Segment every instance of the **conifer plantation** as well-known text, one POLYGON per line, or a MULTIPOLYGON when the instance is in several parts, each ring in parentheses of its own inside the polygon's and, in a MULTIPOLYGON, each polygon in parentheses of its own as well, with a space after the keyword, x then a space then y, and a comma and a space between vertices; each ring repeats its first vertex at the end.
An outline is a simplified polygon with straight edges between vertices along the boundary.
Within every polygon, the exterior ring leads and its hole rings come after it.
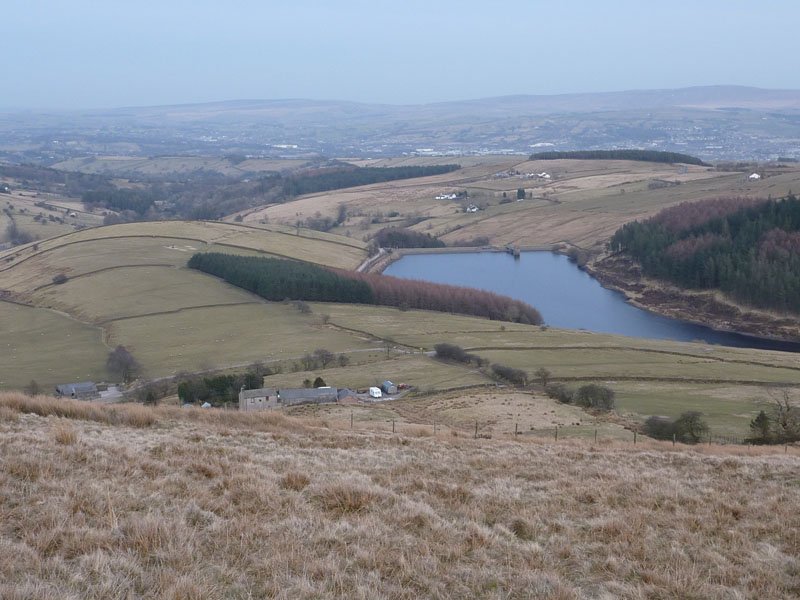
POLYGON ((684 203, 664 210, 654 217, 645 221, 626 224, 615 233, 610 243, 610 250, 626 253, 641 264, 643 275, 672 282, 685 288, 718 289, 740 302, 758 308, 800 313, 800 201, 791 195, 783 199, 724 198, 692 203, 684 203))
POLYGON ((406 309, 419 309, 478 316, 490 319, 540 325, 544 321, 537 310, 523 302, 508 297, 477 289, 405 279, 376 274, 368 274, 336 269, 329 269, 303 262, 261 257, 254 257, 215 253, 199 253, 192 256, 187 266, 222 278, 227 282, 255 293, 266 299, 275 301, 296 300, 385 305, 406 309))
POLYGON ((374 303, 374 294, 368 285, 364 282, 346 278, 326 269, 307 263, 271 258, 233 255, 220 253, 197 253, 189 260, 188 267, 223 278, 227 282, 257 294, 267 300, 280 301, 287 299, 294 300, 319 301, 370 304, 374 303))

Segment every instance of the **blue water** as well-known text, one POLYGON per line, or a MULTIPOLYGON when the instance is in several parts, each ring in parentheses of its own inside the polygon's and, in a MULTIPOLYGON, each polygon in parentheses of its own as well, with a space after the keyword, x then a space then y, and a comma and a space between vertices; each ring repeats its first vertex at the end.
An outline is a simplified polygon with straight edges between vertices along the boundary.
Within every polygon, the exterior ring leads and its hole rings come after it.
POLYGON ((627 303, 623 294, 603 288, 598 281, 569 261, 565 256, 548 252, 527 252, 517 259, 506 253, 486 252, 480 253, 406 255, 388 266, 384 273, 393 276, 480 288, 522 300, 538 309, 549 326, 568 329, 579 329, 637 337, 683 341, 703 340, 710 344, 800 352, 800 343, 778 341, 716 330, 707 327, 656 315, 627 303))

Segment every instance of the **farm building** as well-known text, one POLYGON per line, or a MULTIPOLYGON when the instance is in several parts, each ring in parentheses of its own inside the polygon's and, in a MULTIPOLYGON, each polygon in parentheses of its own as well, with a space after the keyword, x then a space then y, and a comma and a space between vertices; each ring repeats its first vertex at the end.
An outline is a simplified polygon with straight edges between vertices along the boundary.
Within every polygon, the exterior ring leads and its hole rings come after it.
POLYGON ((278 396, 277 391, 273 388, 260 388, 262 389, 245 390, 241 390, 239 394, 239 410, 262 410, 278 406, 278 396))
POLYGON ((387 380, 382 383, 380 387, 381 387, 382 392, 390 395, 398 393, 397 386, 392 383, 391 381, 387 380))
POLYGON ((348 389, 338 389, 338 402, 341 404, 353 404, 358 403, 359 399, 356 393, 348 389))
POLYGON ((321 387, 318 388, 283 389, 279 391, 279 405, 288 406, 311 403, 334 403, 338 401, 338 393, 336 388, 328 387, 321 387))
POLYGON ((56 386, 56 395, 59 397, 63 397, 84 400, 90 400, 99 398, 100 394, 96 386, 93 382, 77 382, 79 383, 61 384, 56 386))
POLYGON ((757 180, 761 179, 761 175, 757 173, 753 173, 747 178, 750 180, 757 180))

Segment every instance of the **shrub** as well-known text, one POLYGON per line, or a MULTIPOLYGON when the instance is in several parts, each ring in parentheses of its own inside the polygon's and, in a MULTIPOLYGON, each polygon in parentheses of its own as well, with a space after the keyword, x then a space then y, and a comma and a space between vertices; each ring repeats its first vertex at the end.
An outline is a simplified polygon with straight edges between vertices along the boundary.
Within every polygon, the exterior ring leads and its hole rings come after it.
POLYGON ((388 227, 380 230, 375 236, 375 240, 381 247, 395 248, 431 248, 444 247, 445 243, 430 235, 405 228, 393 227, 388 227))
POLYGON ((52 283, 58 285, 66 283, 68 281, 68 277, 63 273, 59 273, 52 278, 52 283))
POLYGON ((494 374, 498 377, 518 385, 526 385, 528 380, 528 374, 523 370, 510 367, 498 364, 493 364, 491 368, 494 374))
POLYGON ((544 367, 540 367, 533 375, 540 380, 543 387, 547 386, 548 382, 552 375, 552 372, 548 369, 544 367))
POLYGON ((673 435, 675 431, 673 422, 669 418, 657 416, 652 416, 645 420, 643 429, 645 434, 655 439, 664 440, 668 440, 673 439, 673 435))
POLYGON ((444 343, 434 345, 436 353, 436 357, 442 359, 455 361, 469 364, 474 363, 482 367, 486 362, 486 360, 475 354, 468 353, 462 348, 456 345, 444 343))
POLYGON ((545 391, 548 396, 560 402, 567 404, 573 403, 575 399, 575 393, 563 384, 557 383, 552 383, 546 386, 545 391))
POLYGON ((575 400, 576 404, 589 408, 594 408, 602 410, 611 410, 614 405, 614 394, 613 390, 607 387, 593 384, 581 386, 575 396, 575 400))
POLYGON ((107 360, 107 366, 110 371, 122 377, 125 382, 130 381, 137 375, 141 368, 139 363, 129 351, 123 345, 118 345, 113 351, 109 353, 107 360))
POLYGON ((675 439, 683 443, 695 444, 708 435, 709 428, 706 422, 701 418, 702 414, 697 411, 689 411, 683 413, 673 421, 665 417, 653 416, 648 418, 643 425, 645 434, 656 439, 667 440, 675 439))
POLYGON ((757 416, 757 417, 752 420, 749 425, 752 435, 747 441, 756 444, 768 444, 773 441, 771 420, 764 410, 761 410, 757 416))
POLYGON ((695 444, 708 435, 709 429, 708 425, 702 418, 702 413, 695 411, 690 411, 682 413, 675 421, 674 425, 677 436, 685 443, 695 444))

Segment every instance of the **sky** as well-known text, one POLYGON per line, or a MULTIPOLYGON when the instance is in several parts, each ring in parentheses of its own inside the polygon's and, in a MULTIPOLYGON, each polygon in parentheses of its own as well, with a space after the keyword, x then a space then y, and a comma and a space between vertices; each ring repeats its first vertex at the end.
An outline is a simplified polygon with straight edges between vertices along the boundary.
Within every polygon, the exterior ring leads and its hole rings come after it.
POLYGON ((5 0, 0 7, 0 87, 0 107, 39 109, 103 108, 206 102, 237 99, 310 98, 396 104, 417 104, 518 94, 551 94, 669 88, 722 84, 800 90, 796 34, 800 16, 798 0, 635 0, 483 0, 318 1, 192 0, 5 0))

